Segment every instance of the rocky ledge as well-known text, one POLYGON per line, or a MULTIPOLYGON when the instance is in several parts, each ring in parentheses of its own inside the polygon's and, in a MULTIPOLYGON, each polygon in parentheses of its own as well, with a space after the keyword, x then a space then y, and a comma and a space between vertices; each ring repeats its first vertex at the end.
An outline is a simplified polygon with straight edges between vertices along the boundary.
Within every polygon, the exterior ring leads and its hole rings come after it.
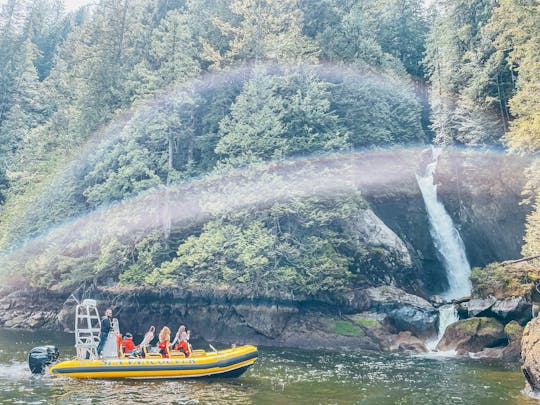
MULTIPOLYGON (((175 327, 185 323, 192 331, 192 336, 210 341, 319 349, 359 349, 416 353, 428 351, 424 342, 434 339, 437 334, 439 318, 438 310, 427 300, 392 286, 381 286, 355 290, 337 297, 316 299, 290 298, 246 297, 230 291, 203 290, 193 291, 178 289, 137 289, 99 288, 91 286, 79 289, 75 294, 79 299, 88 298, 97 299, 100 312, 110 306, 119 319, 122 331, 141 336, 150 325, 175 327)), ((530 318, 530 305, 522 299, 495 300, 495 299, 465 301, 458 307, 463 319, 449 326, 438 346, 438 351, 454 350, 460 354, 476 353, 478 357, 496 357, 515 361, 519 356, 522 325, 530 318)), ((76 303, 69 292, 55 292, 31 289, 12 293, 0 299, 0 327, 35 329, 45 328, 70 331, 74 329, 74 311, 76 303)))
MULTIPOLYGON (((436 335, 438 312, 428 301, 391 286, 383 286, 357 290, 333 299, 310 300, 297 298, 293 300, 258 297, 248 298, 222 291, 189 291, 178 289, 159 290, 139 289, 122 290, 90 287, 77 295, 79 299, 90 297, 97 299, 100 311, 110 306, 119 319, 122 331, 142 335, 150 324, 159 327, 166 325, 174 328, 184 322, 192 331, 194 337, 226 343, 249 343, 262 345, 313 348, 364 349, 384 351, 390 350, 412 352, 426 351, 422 338, 436 335)), ((68 292, 61 293, 42 290, 26 290, 9 294, 0 299, 0 327, 36 329, 45 328, 71 331, 74 327, 74 308, 76 302, 68 292)))

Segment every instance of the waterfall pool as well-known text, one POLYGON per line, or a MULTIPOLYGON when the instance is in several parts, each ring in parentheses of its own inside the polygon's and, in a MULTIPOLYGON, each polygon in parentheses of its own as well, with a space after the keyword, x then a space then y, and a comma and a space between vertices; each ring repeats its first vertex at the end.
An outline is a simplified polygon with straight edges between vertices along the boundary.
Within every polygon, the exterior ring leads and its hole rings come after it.
POLYGON ((521 392, 526 384, 517 364, 510 364, 497 361, 453 357, 415 356, 366 352, 314 351, 260 347, 260 361, 242 377, 237 379, 121 381, 75 380, 65 378, 54 379, 48 376, 31 376, 26 363, 27 352, 33 347, 45 343, 56 343, 60 348, 62 359, 74 355, 73 335, 46 331, 23 331, 0 329, 0 404, 128 404, 153 402, 163 404, 398 404, 538 404, 521 392))

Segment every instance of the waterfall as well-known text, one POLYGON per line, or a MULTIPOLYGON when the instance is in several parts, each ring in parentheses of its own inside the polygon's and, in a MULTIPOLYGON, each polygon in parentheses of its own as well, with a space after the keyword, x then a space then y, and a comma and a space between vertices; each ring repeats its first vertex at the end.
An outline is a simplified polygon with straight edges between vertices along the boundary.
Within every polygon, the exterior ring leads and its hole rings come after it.
POLYGON ((453 323, 458 322, 459 318, 455 304, 448 304, 440 307, 439 310, 439 317, 438 334, 436 339, 427 343, 426 345, 430 351, 435 351, 436 347, 439 342, 443 337, 447 327, 453 323))
POLYGON ((472 286, 469 278, 471 269, 465 253, 464 244, 459 233, 453 223, 443 204, 437 198, 437 187, 434 183, 434 174, 441 150, 433 148, 432 153, 433 161, 427 165, 424 175, 417 175, 416 178, 423 197, 428 215, 430 227, 430 231, 435 247, 439 253, 445 270, 447 275, 449 286, 448 290, 441 295, 448 299, 454 299, 469 295, 471 294, 472 286))

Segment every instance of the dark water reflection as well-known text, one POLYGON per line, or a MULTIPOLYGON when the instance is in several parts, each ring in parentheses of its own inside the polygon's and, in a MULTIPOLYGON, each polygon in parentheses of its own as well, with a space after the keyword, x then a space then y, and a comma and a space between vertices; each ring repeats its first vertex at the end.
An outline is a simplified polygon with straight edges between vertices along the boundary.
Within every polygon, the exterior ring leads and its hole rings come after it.
POLYGON ((27 350, 40 344, 55 343, 60 347, 62 358, 68 358, 74 354, 72 335, 61 333, 0 330, 0 404, 132 404, 152 402, 162 404, 341 404, 539 404, 521 393, 525 383, 517 365, 493 361, 466 359, 417 357, 367 353, 346 353, 286 350, 261 348, 259 362, 241 378, 233 379, 122 381, 54 379, 47 376, 32 378, 26 364, 27 350))

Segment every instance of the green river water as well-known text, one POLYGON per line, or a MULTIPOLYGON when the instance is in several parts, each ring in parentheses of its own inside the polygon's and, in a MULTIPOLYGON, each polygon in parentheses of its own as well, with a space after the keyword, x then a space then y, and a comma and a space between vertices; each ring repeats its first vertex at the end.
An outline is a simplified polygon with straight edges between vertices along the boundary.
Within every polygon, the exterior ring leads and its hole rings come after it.
POLYGON ((35 332, 0 329, 0 404, 118 404, 145 403, 168 404, 424 404, 536 404, 540 403, 523 394, 524 380, 518 365, 488 360, 426 356, 393 355, 363 352, 302 351, 293 349, 261 348, 258 363, 239 379, 123 381, 77 380, 44 376, 31 376, 26 363, 27 352, 33 347, 43 344, 56 344, 60 349, 62 359, 74 356, 73 335, 41 331, 35 332))

